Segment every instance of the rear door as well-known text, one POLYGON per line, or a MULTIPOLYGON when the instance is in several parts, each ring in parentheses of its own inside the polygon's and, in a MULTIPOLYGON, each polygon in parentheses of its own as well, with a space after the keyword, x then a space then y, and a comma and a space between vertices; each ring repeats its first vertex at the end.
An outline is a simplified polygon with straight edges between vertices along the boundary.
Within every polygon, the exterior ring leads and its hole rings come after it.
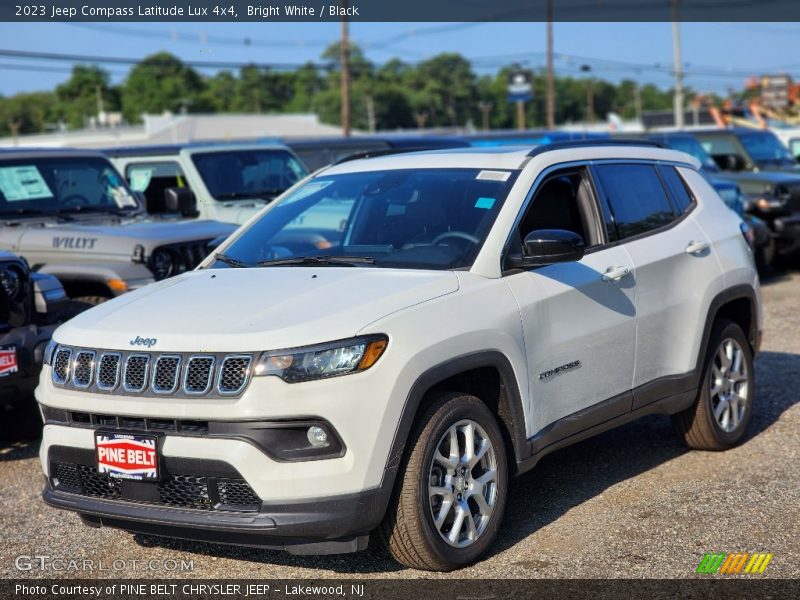
POLYGON ((691 373, 696 363, 696 341, 702 333, 706 316, 703 311, 708 287, 719 279, 720 269, 709 240, 695 220, 693 214, 696 204, 683 180, 673 165, 645 163, 601 163, 593 167, 603 198, 612 216, 618 239, 632 260, 634 277, 636 281, 636 362, 633 377, 634 409, 666 396, 687 391, 691 373))

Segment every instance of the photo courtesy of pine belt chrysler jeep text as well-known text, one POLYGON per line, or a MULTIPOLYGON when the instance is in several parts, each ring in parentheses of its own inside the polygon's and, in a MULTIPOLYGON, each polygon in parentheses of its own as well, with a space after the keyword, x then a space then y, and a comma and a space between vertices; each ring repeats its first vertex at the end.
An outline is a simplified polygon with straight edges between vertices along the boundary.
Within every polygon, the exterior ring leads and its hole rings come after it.
POLYGON ((218 247, 196 270, 125 295, 83 313, 56 330, 36 394, 46 419, 40 459, 47 480, 43 498, 51 505, 78 512, 85 523, 159 535, 279 548, 302 554, 364 550, 371 532, 380 536, 399 563, 420 569, 449 570, 469 564, 490 548, 502 519, 510 477, 531 469, 546 453, 646 414, 670 414, 680 435, 692 449, 723 450, 742 440, 754 406, 753 356, 759 347, 761 321, 759 281, 740 218, 722 202, 690 156, 646 142, 599 141, 516 148, 433 150, 350 160, 322 170, 289 191, 218 247))

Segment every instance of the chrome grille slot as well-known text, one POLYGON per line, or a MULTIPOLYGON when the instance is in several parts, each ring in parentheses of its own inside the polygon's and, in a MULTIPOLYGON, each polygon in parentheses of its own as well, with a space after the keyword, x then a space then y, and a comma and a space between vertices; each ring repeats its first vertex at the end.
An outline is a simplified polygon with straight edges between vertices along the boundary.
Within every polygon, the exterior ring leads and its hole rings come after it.
POLYGON ((59 347, 56 352, 53 361, 52 377, 54 382, 59 385, 65 384, 69 379, 72 350, 68 348, 59 347))
POLYGON ((174 392, 178 385, 178 377, 180 370, 181 357, 172 355, 164 355, 158 357, 155 361, 151 385, 154 392, 160 394, 168 394, 174 392))
POLYGON ((237 397, 242 394, 250 382, 253 368, 254 354, 236 354, 214 353, 195 354, 178 352, 166 353, 58 346, 53 353, 51 375, 53 383, 64 388, 100 394, 125 396, 144 395, 172 396, 187 398, 224 398, 237 397))
POLYGON ((188 394, 196 394, 200 395, 208 392, 212 385, 214 365, 215 361, 214 357, 198 356, 194 356, 189 359, 186 370, 183 383, 184 391, 188 394))
POLYGON ((76 355, 73 366, 72 383, 75 387, 82 388, 86 388, 90 386, 93 380, 94 368, 94 362, 96 354, 94 351, 86 350, 79 350, 76 355))
POLYGON ((226 357, 223 361, 219 370, 217 384, 217 391, 221 394, 226 395, 239 393, 245 386, 249 376, 252 357, 247 355, 234 355, 226 357))
POLYGON ((127 359, 125 365, 125 372, 123 378, 123 386, 126 392, 140 392, 144 390, 148 380, 148 375, 150 355, 144 354, 132 354, 127 359))
POLYGON ((96 385, 99 389, 108 391, 116 388, 119 382, 119 372, 121 356, 119 353, 103 353, 99 359, 96 385))

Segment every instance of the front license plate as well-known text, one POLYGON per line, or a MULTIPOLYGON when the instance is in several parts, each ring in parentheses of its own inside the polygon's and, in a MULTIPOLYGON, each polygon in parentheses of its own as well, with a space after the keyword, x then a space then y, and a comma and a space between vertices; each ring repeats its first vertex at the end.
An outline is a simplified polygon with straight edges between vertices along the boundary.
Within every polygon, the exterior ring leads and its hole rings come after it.
POLYGON ((16 349, 14 346, 8 346, 4 347, 0 347, 0 378, 9 375, 18 371, 18 365, 16 349))
POLYGON ((143 436, 131 434, 98 432, 95 435, 97 466, 98 473, 121 479, 150 481, 158 479, 158 453, 157 438, 152 436, 143 436))

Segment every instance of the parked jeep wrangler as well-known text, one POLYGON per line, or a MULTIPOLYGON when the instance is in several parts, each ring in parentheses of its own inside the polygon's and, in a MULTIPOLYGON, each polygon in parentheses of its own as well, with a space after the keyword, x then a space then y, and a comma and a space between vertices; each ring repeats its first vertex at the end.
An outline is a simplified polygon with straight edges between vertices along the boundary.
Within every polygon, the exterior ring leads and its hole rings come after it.
POLYGON ((671 414, 680 437, 692 448, 723 451, 742 440, 754 406, 753 356, 759 347, 761 324, 759 281, 740 218, 725 206, 689 155, 651 145, 595 142, 542 146, 532 151, 510 148, 443 150, 350 160, 318 172, 224 242, 198 269, 86 311, 57 330, 36 394, 46 418, 41 454, 47 503, 80 513, 86 523, 166 536, 283 548, 296 553, 336 553, 363 549, 375 530, 399 562, 420 569, 449 570, 471 563, 490 548, 502 520, 510 477, 531 470, 542 455, 647 414, 671 414))
POLYGON ((144 195, 148 213, 155 215, 178 213, 186 217, 210 219, 227 223, 242 224, 257 213, 273 199, 308 175, 308 170, 288 147, 275 143, 227 144, 194 143, 156 146, 143 146, 109 149, 105 151, 134 190, 144 195), (168 194, 178 195, 181 203, 176 207, 168 202, 168 194))
POLYGON ((10 252, 0 251, 0 413, 3 423, 14 422, 14 434, 25 434, 36 421, 35 414, 38 410, 33 395, 39 376, 46 347, 51 338, 57 322, 68 315, 69 308, 64 290, 56 278, 48 275, 32 273, 24 260, 10 252), (10 421, 5 415, 11 410, 19 410, 17 417, 10 421))
POLYGON ((0 152, 0 248, 14 252, 26 258, 34 271, 58 276, 70 298, 91 304, 96 304, 125 292, 194 268, 206 257, 208 242, 235 229, 232 225, 208 221, 148 218, 138 196, 133 193, 105 156, 97 152, 69 150, 12 150, 0 152))

